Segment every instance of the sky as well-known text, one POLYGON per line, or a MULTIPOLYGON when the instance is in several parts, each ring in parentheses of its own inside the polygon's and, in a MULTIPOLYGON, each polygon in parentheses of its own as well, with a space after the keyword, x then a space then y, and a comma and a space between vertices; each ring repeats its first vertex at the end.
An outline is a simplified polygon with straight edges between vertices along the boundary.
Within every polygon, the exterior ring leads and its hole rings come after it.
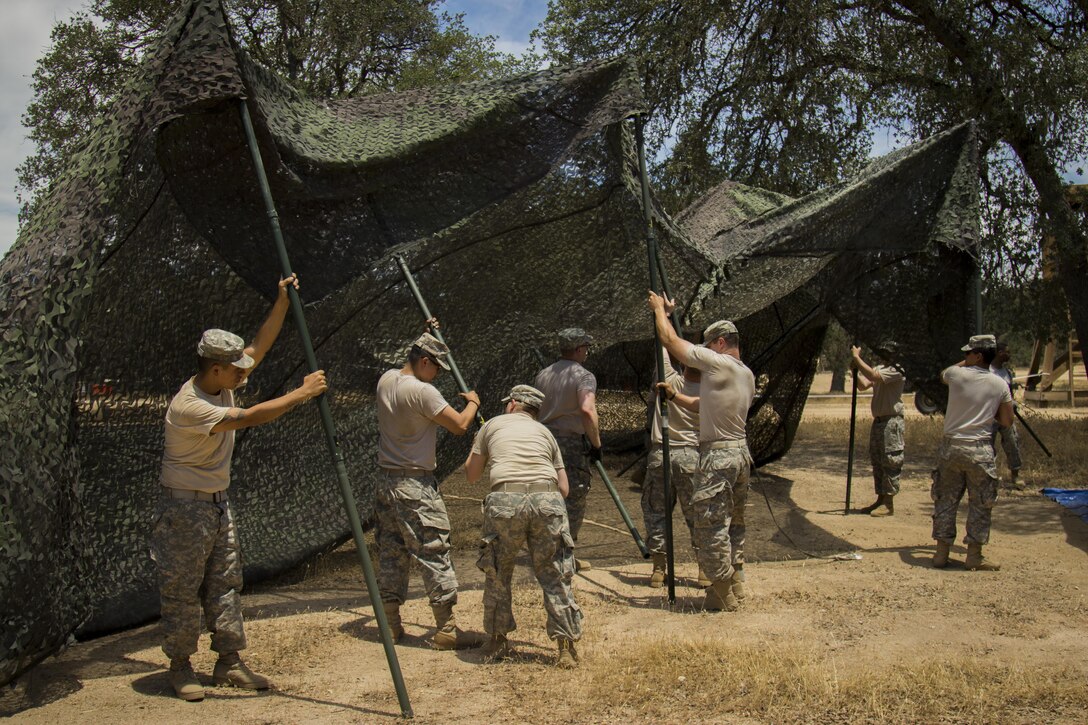
MULTIPOLYGON (((37 60, 49 46, 50 31, 55 22, 69 18, 91 0, 3 0, 4 21, 0 26, 0 257, 4 254, 15 240, 18 231, 15 168, 34 150, 19 119, 31 99, 31 77, 37 60)), ((529 34, 545 18, 548 0, 446 0, 444 9, 451 14, 464 13, 464 20, 469 29, 478 34, 496 36, 497 50, 519 55, 529 47, 529 34)), ((886 153, 898 145, 888 132, 874 135, 874 156, 886 153)), ((1085 183, 1088 179, 1070 176, 1067 180, 1085 183)))

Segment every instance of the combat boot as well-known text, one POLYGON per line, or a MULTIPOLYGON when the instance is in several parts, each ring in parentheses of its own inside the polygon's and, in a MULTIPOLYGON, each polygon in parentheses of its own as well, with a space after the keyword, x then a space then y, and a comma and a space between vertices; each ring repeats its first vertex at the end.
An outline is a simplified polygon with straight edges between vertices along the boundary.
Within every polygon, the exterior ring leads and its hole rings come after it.
POLYGON ((712 583, 710 579, 705 573, 703 569, 700 564, 698 571, 698 578, 697 583, 699 587, 704 588, 709 587, 712 583))
POLYGON ((382 605, 391 634, 392 640, 395 643, 400 641, 404 634, 404 631, 400 614, 400 604, 396 602, 383 602, 382 605))
POLYGON ((187 701, 201 701, 204 697, 204 690, 195 673, 188 658, 171 660, 169 671, 169 680, 177 696, 181 699, 187 701))
POLYGON ((739 605, 739 603, 731 588, 731 577, 724 580, 713 582, 706 590, 706 595, 703 608, 707 611, 736 611, 739 605))
POLYGON ((932 560, 932 567, 942 569, 948 565, 951 546, 951 544, 938 541, 936 545, 936 550, 932 560))
POLYGON ((886 517, 894 515, 894 497, 891 495, 880 495, 880 505, 875 509, 869 512, 871 517, 886 517))
POLYGON ((872 504, 868 506, 858 509, 859 513, 870 514, 877 509, 883 505, 884 501, 883 495, 878 495, 877 500, 872 504))
POLYGON ((649 586, 653 588, 661 588, 664 584, 666 576, 666 554, 653 553, 653 567, 649 583, 649 586))
POLYGON ((492 635, 483 652, 485 662, 497 662, 507 659, 514 654, 505 635, 492 635))
POLYGON ((557 638, 558 648, 558 657, 556 662, 556 666, 563 669, 572 669, 577 667, 579 661, 577 652, 573 641, 563 638, 557 638))
POLYGON ((466 649, 480 646, 483 642, 479 636, 458 630, 455 614, 451 603, 432 605, 432 611, 435 618, 437 630, 431 641, 432 646, 438 650, 466 649))
POLYGON ((575 572, 587 571, 592 570, 593 566, 589 562, 575 558, 575 572))
POLYGON ((254 672, 242 662, 237 652, 221 654, 213 670, 213 684, 220 686, 228 686, 252 690, 265 690, 271 688, 271 682, 265 677, 254 672))
POLYGON ((746 586, 746 579, 743 568, 739 565, 737 565, 731 580, 731 591, 733 595, 739 603, 745 599, 747 595, 746 586))
POLYGON ((975 543, 969 543, 967 555, 965 561, 965 568, 970 571, 1000 571, 1000 565, 985 560, 982 554, 982 545, 975 543))

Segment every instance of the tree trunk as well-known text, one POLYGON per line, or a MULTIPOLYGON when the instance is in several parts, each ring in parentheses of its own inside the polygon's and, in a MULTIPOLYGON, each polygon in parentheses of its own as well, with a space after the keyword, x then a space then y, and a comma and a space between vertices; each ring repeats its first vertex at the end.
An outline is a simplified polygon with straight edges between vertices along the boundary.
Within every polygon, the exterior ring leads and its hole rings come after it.
POLYGON ((845 393, 846 370, 838 368, 832 371, 832 378, 829 393, 845 393))

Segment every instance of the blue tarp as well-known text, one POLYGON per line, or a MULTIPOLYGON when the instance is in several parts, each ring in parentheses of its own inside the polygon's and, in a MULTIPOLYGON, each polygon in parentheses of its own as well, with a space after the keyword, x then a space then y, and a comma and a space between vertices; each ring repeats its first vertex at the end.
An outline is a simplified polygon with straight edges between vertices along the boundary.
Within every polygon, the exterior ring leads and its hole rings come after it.
POLYGON ((1079 489, 1073 490, 1050 488, 1043 488, 1041 494, 1070 509, 1086 522, 1088 522, 1088 490, 1079 489))

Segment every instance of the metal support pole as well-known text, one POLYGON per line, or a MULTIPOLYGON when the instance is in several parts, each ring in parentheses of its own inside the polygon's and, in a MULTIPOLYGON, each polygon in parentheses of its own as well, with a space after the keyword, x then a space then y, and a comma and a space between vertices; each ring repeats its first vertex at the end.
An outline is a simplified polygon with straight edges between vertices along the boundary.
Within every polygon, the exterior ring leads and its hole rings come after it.
POLYGON ((1014 405, 1014 414, 1017 419, 1049 458, 1052 458, 1052 454, 1047 447, 1036 433, 1025 420, 1014 405))
MULTIPOLYGON (((665 525, 666 569, 667 597, 670 605, 675 604, 675 570, 672 523, 673 494, 671 481, 668 412, 667 401, 659 389, 655 389, 661 421, 662 473, 666 510, 665 525)), ((664 291, 659 283, 660 265, 653 231, 650 190, 647 168, 644 132, 645 116, 639 116, 636 120, 636 134, 639 158, 639 168, 647 246, 650 286, 656 293, 664 291)), ((655 322, 654 327, 654 338, 657 378, 660 383, 665 381, 664 358, 655 322)))
MULTIPOLYGON (((426 321, 432 320, 433 316, 427 305, 403 256, 397 254, 395 259, 426 321)), ((471 391, 463 378, 451 352, 447 356, 447 361, 450 366, 451 372, 461 392, 466 393, 471 391)), ((431 333, 442 343, 447 344, 440 330, 436 327, 430 326, 431 333)), ((478 408, 476 416, 477 423, 483 426, 484 420, 478 408)))
POLYGON ((858 372, 855 367, 852 371, 852 380, 851 413, 849 431, 848 462, 846 485, 844 516, 850 514, 852 479, 854 466, 855 446, 855 437, 857 413, 858 372))
MULTIPOLYGON (((364 537, 361 523, 349 481, 345 461, 339 449, 335 428, 326 396, 322 395, 316 399, 335 471, 356 546, 362 564, 365 581, 403 717, 410 718, 414 716, 404 682, 383 606, 374 570, 364 537)), ((251 119, 245 99, 239 99, 239 108, 242 122, 281 266, 285 278, 293 273, 251 119)), ((293 318, 303 345, 308 367, 312 373, 319 369, 300 298, 293 286, 287 286, 293 318)))

